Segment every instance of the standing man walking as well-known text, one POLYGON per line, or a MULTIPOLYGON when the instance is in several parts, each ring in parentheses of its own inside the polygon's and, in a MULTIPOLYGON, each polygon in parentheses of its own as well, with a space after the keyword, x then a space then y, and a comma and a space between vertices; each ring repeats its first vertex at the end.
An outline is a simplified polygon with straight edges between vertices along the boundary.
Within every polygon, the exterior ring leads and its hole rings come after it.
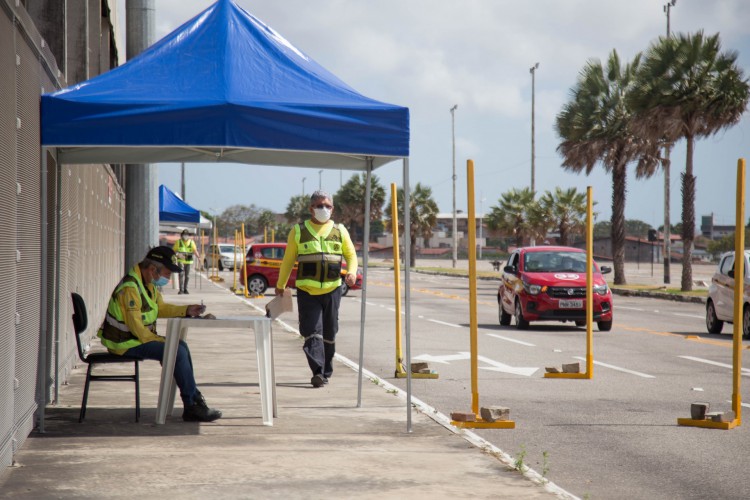
POLYGON ((316 389, 327 383, 333 372, 332 362, 335 352, 335 339, 338 329, 338 313, 341 296, 341 277, 342 261, 346 261, 347 266, 346 283, 350 286, 355 285, 358 262, 355 249, 348 232, 344 226, 333 222, 331 218, 334 208, 331 195, 319 189, 311 195, 309 210, 312 218, 294 226, 288 236, 287 246, 276 286, 276 296, 292 292, 285 289, 295 262, 299 261, 296 282, 300 333, 305 339, 303 349, 312 373, 311 383, 316 389))
POLYGON ((179 290, 178 294, 188 294, 187 285, 188 287, 189 275, 194 259, 200 257, 194 241, 190 238, 190 234, 188 230, 184 229, 181 234, 181 238, 174 243, 173 248, 177 255, 177 261, 181 271, 179 275, 179 290))

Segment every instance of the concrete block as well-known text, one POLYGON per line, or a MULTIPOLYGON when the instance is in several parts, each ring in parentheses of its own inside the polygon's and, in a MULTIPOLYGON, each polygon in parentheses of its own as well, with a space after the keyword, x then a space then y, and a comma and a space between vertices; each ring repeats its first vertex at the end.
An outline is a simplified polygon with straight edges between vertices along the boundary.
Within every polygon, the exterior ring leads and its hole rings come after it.
POLYGON ((420 370, 426 369, 429 367, 428 363, 424 362, 412 362, 411 365, 411 372, 414 373, 420 373, 420 370))
POLYGON ((466 422, 472 422, 476 421, 476 415, 473 413, 453 412, 449 415, 451 415, 451 419, 455 421, 466 422))
POLYGON ((560 371, 555 367, 545 367, 545 371, 548 373, 560 373, 560 371))
POLYGON ((506 407, 496 406, 489 407, 484 407, 480 408, 480 415, 482 419, 487 422, 504 421, 510 420, 509 413, 510 409, 506 407))
POLYGON ((734 411, 730 410, 725 412, 715 412, 711 414, 711 420, 715 422, 730 422, 734 420, 736 416, 734 411))
POLYGON ((709 403, 701 402, 696 402, 691 404, 691 419, 696 420, 704 420, 708 411, 709 411, 710 405, 709 403))
POLYGON ((562 372, 565 373, 580 373, 580 363, 570 363, 568 364, 563 364, 562 367, 562 372))

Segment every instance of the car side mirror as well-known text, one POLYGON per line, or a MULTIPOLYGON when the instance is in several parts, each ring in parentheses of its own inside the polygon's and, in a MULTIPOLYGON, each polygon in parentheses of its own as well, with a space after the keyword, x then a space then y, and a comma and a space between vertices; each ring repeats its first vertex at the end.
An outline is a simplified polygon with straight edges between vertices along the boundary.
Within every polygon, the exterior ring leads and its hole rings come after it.
POLYGON ((734 279, 734 269, 732 269, 728 271, 728 276, 733 279, 734 279))
POLYGON ((600 268, 601 274, 607 274, 612 272, 612 268, 608 266, 601 266, 600 268))
POLYGON ((503 270, 507 273, 516 274, 517 271, 515 267, 516 266, 506 265, 503 270))

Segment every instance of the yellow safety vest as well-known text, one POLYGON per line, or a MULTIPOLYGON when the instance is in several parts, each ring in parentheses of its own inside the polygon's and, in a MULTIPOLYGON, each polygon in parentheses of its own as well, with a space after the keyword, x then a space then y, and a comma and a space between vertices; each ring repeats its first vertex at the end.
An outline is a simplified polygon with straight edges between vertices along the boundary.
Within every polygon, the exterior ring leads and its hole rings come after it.
POLYGON ((113 292, 109 301, 106 315, 101 327, 98 332, 98 336, 105 347, 114 351, 132 348, 142 343, 136 336, 132 334, 124 321, 124 315, 117 299, 118 292, 126 287, 133 287, 139 291, 141 298, 141 318, 144 326, 156 334, 156 323, 158 315, 158 305, 151 297, 137 274, 132 269, 120 282, 113 292))
POLYGON ((177 261, 182 264, 192 264, 193 260, 193 256, 195 249, 195 245, 193 240, 183 241, 181 237, 175 244, 174 250, 178 254, 177 261), (185 258, 180 258, 179 254, 185 254, 185 258))
POLYGON ((308 221, 304 221, 304 229, 300 223, 294 226, 296 243, 298 252, 297 260, 298 266, 296 281, 296 287, 303 286, 324 289, 335 289, 341 285, 341 276, 343 249, 341 234, 337 224, 333 224, 327 231, 318 236, 308 221))

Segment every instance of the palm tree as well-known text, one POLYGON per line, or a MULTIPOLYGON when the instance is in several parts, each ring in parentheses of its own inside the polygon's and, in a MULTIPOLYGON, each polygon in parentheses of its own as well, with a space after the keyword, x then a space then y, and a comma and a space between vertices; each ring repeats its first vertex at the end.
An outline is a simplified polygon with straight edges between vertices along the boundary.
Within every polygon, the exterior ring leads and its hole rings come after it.
MULTIPOLYGON (((336 211, 335 219, 343 224, 348 228, 352 238, 356 239, 364 225, 364 217, 366 186, 366 174, 352 176, 339 190, 334 196, 336 211)), ((385 202, 385 191, 377 176, 371 175, 370 204, 370 221, 380 220, 382 216, 382 209, 385 202)))
MULTIPOLYGON (((417 237, 428 239, 432 236, 432 229, 436 223, 438 211, 438 205, 432 197, 432 192, 430 187, 424 186, 418 182, 410 194, 410 266, 414 268, 416 259, 416 246, 415 242, 417 237)), ((404 193, 402 188, 397 189, 397 209, 399 214, 403 214, 404 202, 404 193)), ((386 220, 388 227, 393 228, 393 221, 391 217, 391 213, 393 200, 391 199, 386 209, 386 220)), ((404 223, 403 216, 399 215, 399 234, 404 234, 404 223)), ((398 245, 398 241, 394 241, 394 245, 398 245)))
POLYGON ((524 240, 539 235, 544 236, 545 230, 539 230, 538 222, 541 218, 537 216, 537 205, 534 199, 534 194, 529 187, 519 189, 514 189, 502 194, 497 206, 490 207, 490 212, 487 218, 488 226, 492 229, 500 230, 513 236, 516 246, 523 246, 524 240))
POLYGON ((552 227, 556 228, 559 234, 559 243, 565 246, 569 245, 573 235, 582 233, 586 223, 587 207, 586 193, 578 193, 577 188, 569 188, 565 190, 557 186, 553 192, 548 191, 543 194, 539 201, 540 210, 546 220, 550 221, 552 227))
POLYGON ((695 181, 693 159, 695 139, 712 135, 738 122, 746 109, 750 92, 747 79, 743 78, 743 72, 736 64, 737 52, 722 52, 718 34, 707 37, 700 31, 693 35, 685 34, 659 39, 650 46, 637 75, 637 84, 628 97, 631 107, 638 112, 633 127, 639 133, 654 137, 663 137, 673 142, 681 138, 686 138, 686 166, 682 178, 682 228, 683 252, 681 290, 686 291, 692 290, 692 247, 695 237, 695 181))
POLYGON ((286 208, 285 217, 290 224, 292 225, 304 222, 304 220, 310 218, 310 214, 309 210, 310 204, 310 197, 303 195, 296 195, 291 198, 286 208))
POLYGON ((557 149, 563 156, 563 169, 590 174, 598 161, 612 176, 612 249, 615 273, 614 284, 625 284, 624 264, 625 256, 625 232, 626 168, 629 163, 638 162, 636 173, 638 178, 653 175, 658 164, 658 143, 633 134, 628 125, 633 115, 626 98, 633 86, 634 76, 640 64, 640 54, 629 64, 622 66, 617 52, 613 49, 604 67, 599 60, 591 60, 585 65, 571 94, 571 98, 557 117, 556 129, 562 140, 557 149))

